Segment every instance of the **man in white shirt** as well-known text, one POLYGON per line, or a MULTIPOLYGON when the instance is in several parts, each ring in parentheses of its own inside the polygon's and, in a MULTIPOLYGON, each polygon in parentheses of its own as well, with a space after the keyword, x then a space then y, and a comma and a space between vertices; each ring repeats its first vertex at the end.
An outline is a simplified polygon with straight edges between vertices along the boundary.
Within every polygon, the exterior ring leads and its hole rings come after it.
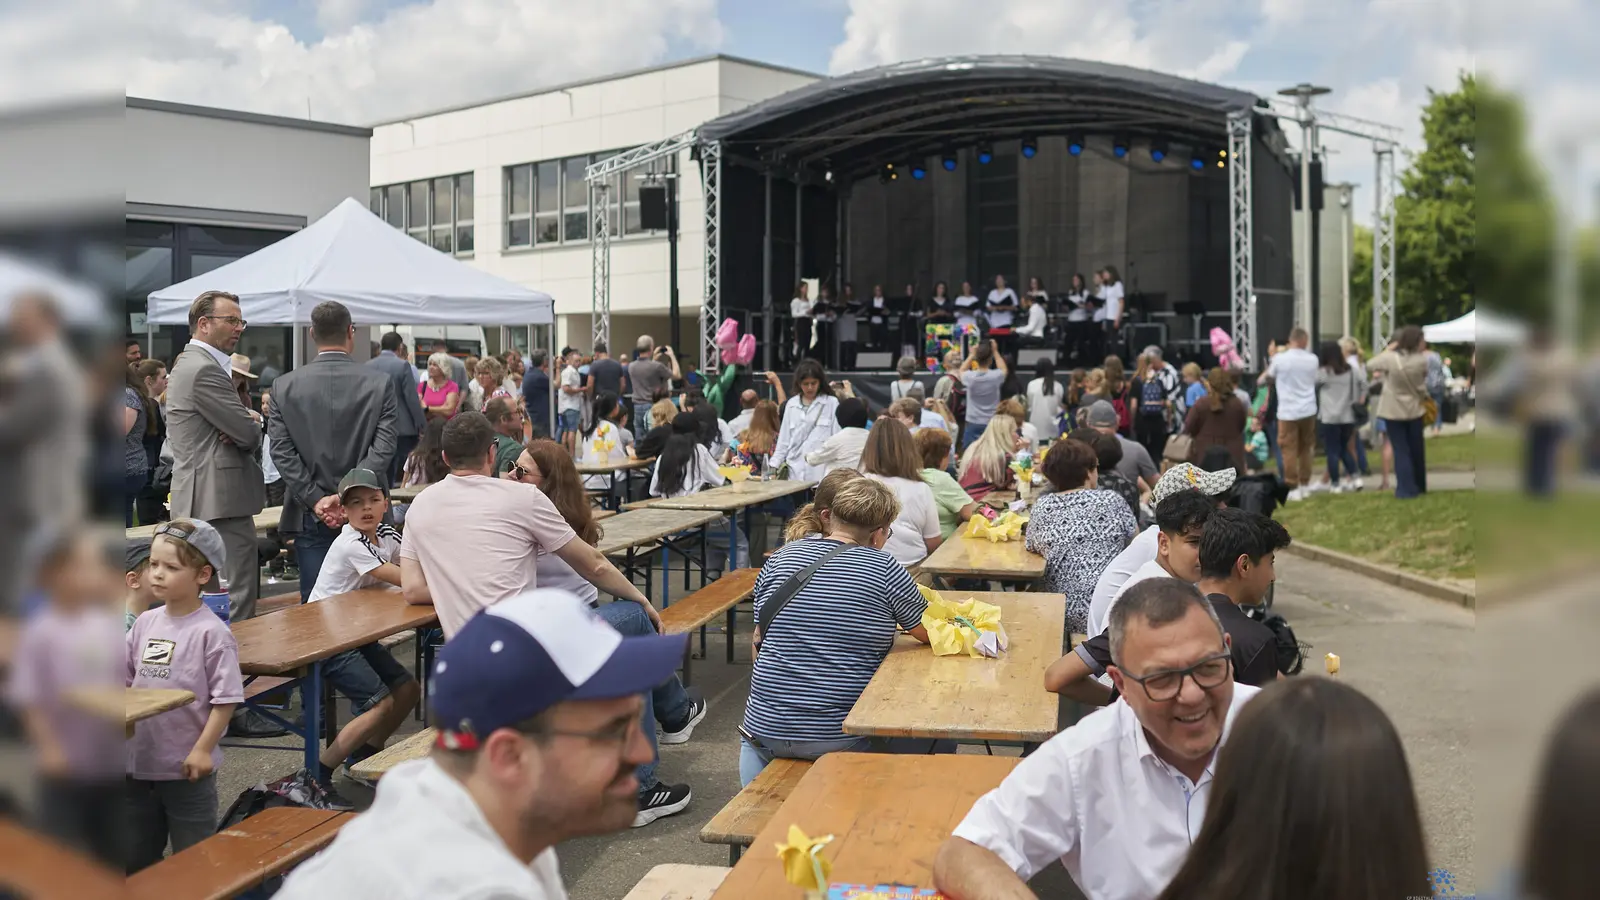
POLYGON ((1277 393, 1278 438, 1284 464, 1284 480, 1290 489, 1288 500, 1297 501, 1307 498, 1312 480, 1312 465, 1317 409, 1316 380, 1319 364, 1317 357, 1308 350, 1309 336, 1305 329, 1297 327, 1290 332, 1289 346, 1275 355, 1262 377, 1275 385, 1277 393))
POLYGON ((1043 301, 1030 294, 1023 297, 1023 306, 1027 313, 1027 320, 1026 324, 1017 328, 1016 333, 1022 337, 1042 340, 1045 336, 1047 321, 1047 315, 1043 301))
POLYGON ((735 437, 748 428, 753 418, 754 410, 759 401, 757 393, 752 389, 747 389, 741 393, 740 398, 741 411, 727 422, 727 428, 735 437))
POLYGON ((999 787, 979 799, 939 852, 933 869, 937 888, 955 900, 1033 898, 1025 882, 1058 857, 1089 900, 1151 900, 1159 895, 1180 867, 1203 820, 1213 778, 1216 754, 1239 710, 1258 690, 1234 683, 1228 641, 1215 611, 1193 586, 1171 579, 1152 579, 1131 590, 1115 608, 1110 622, 1111 675, 1122 699, 1082 719, 1026 757, 999 787))
POLYGON ((576 350, 568 348, 563 355, 563 368, 560 377, 560 388, 558 402, 558 438, 567 448, 570 453, 575 453, 577 440, 580 430, 584 391, 579 366, 580 356, 576 350))
MULTIPOLYGON (((1132 576, 1146 564, 1157 558, 1159 551, 1159 525, 1151 525, 1134 538, 1130 543, 1107 567, 1098 579, 1092 596, 1087 622, 1087 635, 1092 638, 1106 629, 1107 616, 1113 600, 1132 576)), ((1158 507, 1170 496, 1182 490, 1197 490, 1209 497, 1217 498, 1232 488, 1237 472, 1231 465, 1216 472, 1209 472, 1187 463, 1181 463, 1168 470, 1156 483, 1152 490, 1151 503, 1158 507)))
POLYGON ((395 766, 381 782, 371 809, 345 826, 327 849, 295 870, 277 896, 285 900, 337 897, 381 897, 391 900, 470 898, 566 900, 554 845, 574 838, 617 832, 634 821, 635 768, 650 759, 650 745, 640 726, 641 695, 673 674, 686 649, 686 635, 623 637, 593 614, 583 602, 563 591, 535 589, 475 615, 438 654, 428 703, 440 734, 429 757, 395 766))
POLYGON ((1013 320, 1013 314, 1018 302, 1017 296, 1013 290, 1007 287, 1004 276, 996 275, 994 282, 995 286, 989 293, 987 299, 989 324, 991 328, 1011 328, 1013 320))

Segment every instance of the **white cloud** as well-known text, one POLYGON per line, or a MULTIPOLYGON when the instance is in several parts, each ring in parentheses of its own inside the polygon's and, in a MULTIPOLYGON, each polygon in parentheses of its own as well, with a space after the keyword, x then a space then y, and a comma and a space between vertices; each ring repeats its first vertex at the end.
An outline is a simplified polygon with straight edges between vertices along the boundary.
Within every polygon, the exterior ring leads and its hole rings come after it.
POLYGON ((70 0, 52 5, 39 4, 6 14, 6 27, 0 30, 0 103, 37 97, 41 84, 57 96, 113 85, 134 95, 296 116, 306 116, 308 101, 314 118, 351 122, 367 122, 663 61, 674 44, 713 50, 722 41, 714 0, 595 0, 586 4, 549 0, 430 0, 387 10, 366 21, 354 21, 366 6, 359 0, 341 0, 318 8, 323 24, 341 25, 314 42, 299 41, 283 23, 251 15, 244 0, 120 0, 108 5, 89 0, 70 0))

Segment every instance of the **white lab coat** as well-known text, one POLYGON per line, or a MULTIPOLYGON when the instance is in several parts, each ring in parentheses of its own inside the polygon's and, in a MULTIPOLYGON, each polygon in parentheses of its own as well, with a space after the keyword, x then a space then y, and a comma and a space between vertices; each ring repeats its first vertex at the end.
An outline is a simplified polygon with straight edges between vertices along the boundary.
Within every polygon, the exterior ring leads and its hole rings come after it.
POLYGON ((839 430, 836 415, 839 403, 838 398, 820 393, 808 409, 802 406, 802 398, 798 395, 790 397, 784 407, 779 433, 771 459, 771 466, 775 471, 787 462, 790 469, 790 477, 799 480, 818 480, 826 471, 823 467, 809 465, 804 458, 806 454, 820 448, 825 441, 839 430))

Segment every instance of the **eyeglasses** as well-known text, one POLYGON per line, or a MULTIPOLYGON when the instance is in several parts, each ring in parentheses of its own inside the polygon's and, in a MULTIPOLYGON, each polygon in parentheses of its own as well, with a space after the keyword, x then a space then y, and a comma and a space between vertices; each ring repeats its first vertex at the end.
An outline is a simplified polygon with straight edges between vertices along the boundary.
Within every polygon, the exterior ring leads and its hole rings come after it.
POLYGON ((1149 699, 1154 702, 1165 702, 1176 698, 1180 692, 1185 678, 1192 678, 1198 687, 1207 692, 1218 687, 1228 679, 1231 668, 1231 655, 1227 650, 1215 655, 1206 658, 1184 669, 1159 671, 1142 677, 1124 672, 1125 677, 1140 684, 1149 699))
POLYGON ((619 720, 604 728, 592 731, 580 731, 544 728, 520 733, 530 737, 561 736, 585 739, 603 747, 622 747, 626 745, 639 721, 637 717, 619 720))
POLYGON ((247 327, 247 320, 237 316, 212 316, 205 316, 201 318, 209 318, 226 324, 235 327, 247 327))

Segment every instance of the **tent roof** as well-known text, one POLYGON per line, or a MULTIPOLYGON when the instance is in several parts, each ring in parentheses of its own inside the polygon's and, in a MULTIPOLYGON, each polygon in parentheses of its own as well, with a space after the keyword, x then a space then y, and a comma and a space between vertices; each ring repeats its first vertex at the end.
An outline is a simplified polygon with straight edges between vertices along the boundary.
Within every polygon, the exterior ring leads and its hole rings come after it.
POLYGON ((708 122, 697 129, 701 141, 717 141, 734 154, 769 164, 795 168, 823 168, 857 178, 886 161, 899 161, 982 140, 1006 140, 1023 136, 1076 132, 1160 138, 1192 146, 1225 147, 1227 115, 1256 107, 1260 100, 1250 93, 1156 72, 1105 63, 1045 56, 961 56, 924 59, 870 69, 806 85, 708 122))
POLYGON ((1424 326, 1424 338, 1430 343, 1462 343, 1503 344, 1514 343, 1522 339, 1526 330, 1522 325, 1514 320, 1502 317, 1486 311, 1481 316, 1475 309, 1456 319, 1424 326))
POLYGON ((16 298, 29 293, 39 293, 52 299, 64 321, 77 326, 102 325, 109 308, 97 289, 8 253, 0 253, 0 319, 7 317, 16 298))
POLYGON ((158 324, 184 324, 193 298, 208 290, 224 290, 238 295, 247 320, 264 324, 306 323, 315 304, 330 300, 345 304, 356 323, 449 324, 544 324, 553 321, 553 300, 548 294, 518 285, 458 260, 412 238, 372 214, 360 201, 348 197, 322 218, 304 229, 226 266, 149 294, 149 321, 158 324))

